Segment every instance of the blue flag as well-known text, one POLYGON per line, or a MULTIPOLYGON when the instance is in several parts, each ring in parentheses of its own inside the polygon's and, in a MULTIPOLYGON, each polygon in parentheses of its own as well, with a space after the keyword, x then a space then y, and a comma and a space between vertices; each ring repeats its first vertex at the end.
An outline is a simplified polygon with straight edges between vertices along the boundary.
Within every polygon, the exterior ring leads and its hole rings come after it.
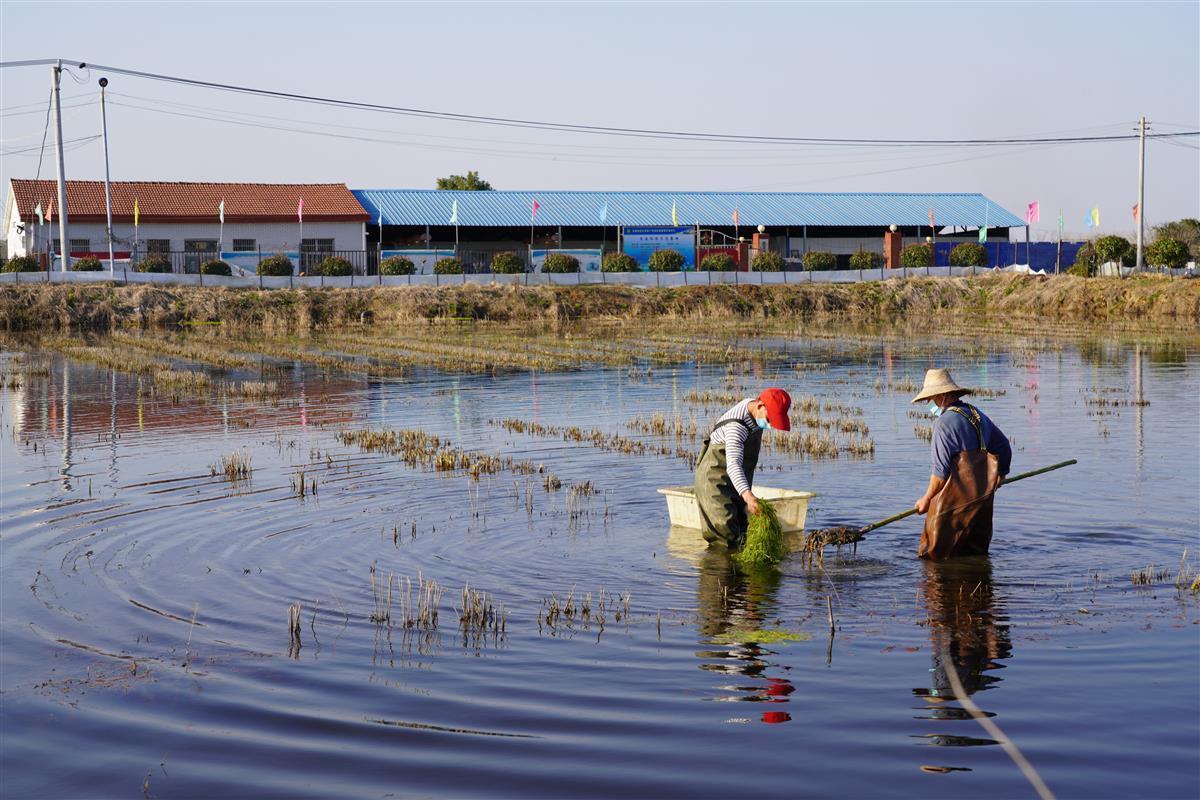
POLYGON ((1090 228, 1094 226, 1093 217, 1091 210, 1086 213, 1085 222, 1086 226, 1090 228))
POLYGON ((606 201, 601 208, 599 214, 599 218, 602 225, 606 224, 607 220, 608 212, 608 205, 606 201))

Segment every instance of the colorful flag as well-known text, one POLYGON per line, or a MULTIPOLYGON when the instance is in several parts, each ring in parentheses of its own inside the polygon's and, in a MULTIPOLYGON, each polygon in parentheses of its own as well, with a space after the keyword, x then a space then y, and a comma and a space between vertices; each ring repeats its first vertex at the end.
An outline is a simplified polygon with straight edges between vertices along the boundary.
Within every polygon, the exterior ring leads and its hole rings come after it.
POLYGON ((1095 224, 1093 220, 1092 212, 1089 210, 1085 216, 1085 222, 1086 226, 1090 228, 1094 226, 1095 224))
POLYGON ((981 245, 987 242, 987 235, 988 221, 990 209, 990 204, 985 202, 985 218, 983 226, 979 230, 979 235, 978 240, 981 245))
POLYGON ((304 201, 302 197, 300 197, 298 203, 297 210, 298 220, 301 224, 303 221, 303 217, 304 201))
POLYGON ((1040 220, 1039 205, 1038 201, 1034 201, 1027 204, 1026 219, 1026 224, 1031 225, 1036 223, 1040 220))
POLYGON ((35 209, 35 213, 38 218, 39 225, 43 225, 45 221, 44 213, 42 207, 39 202, 35 209))
POLYGON ((383 213, 381 207, 378 213, 378 225, 381 231, 384 224, 383 219, 383 213))
POLYGON ((1134 221, 1137 222, 1139 217, 1140 211, 1140 204, 1136 203, 1132 206, 1132 212, 1134 221))
POLYGON ((219 212, 219 220, 222 225, 224 223, 225 209, 225 202, 223 198, 220 202, 218 210, 219 212))
POLYGON ((449 220, 449 224, 457 225, 459 222, 458 207, 456 199, 452 201, 452 207, 450 216, 449 220))
POLYGON ((979 229, 978 236, 978 240, 981 245, 987 242, 987 227, 985 226, 979 229))
POLYGON ((1061 208, 1058 216, 1058 230, 1061 237, 1061 233, 1062 234, 1064 226, 1064 218, 1061 208))
POLYGON ((53 221, 54 211, 54 200, 52 199, 48 210, 45 218, 49 221, 53 221))
POLYGON ((1100 227, 1100 211, 1098 205, 1093 207, 1090 215, 1093 222, 1094 227, 1100 227))
POLYGON ((739 210, 736 206, 731 216, 732 221, 735 227, 739 226, 739 210))
POLYGON ((536 199, 532 200, 531 225, 535 219, 539 209, 540 205, 536 199))
POLYGON ((135 197, 133 205, 133 218, 135 229, 138 225, 139 221, 139 210, 138 201, 135 197))
POLYGON ((935 227, 934 210, 932 206, 929 209, 929 224, 931 229, 935 227))
POLYGON ((608 205, 606 201, 601 208, 599 214, 599 218, 602 225, 606 224, 607 220, 608 212, 608 205))
POLYGON ((673 225, 678 226, 678 221, 677 217, 676 204, 673 199, 671 214, 672 220, 673 225))

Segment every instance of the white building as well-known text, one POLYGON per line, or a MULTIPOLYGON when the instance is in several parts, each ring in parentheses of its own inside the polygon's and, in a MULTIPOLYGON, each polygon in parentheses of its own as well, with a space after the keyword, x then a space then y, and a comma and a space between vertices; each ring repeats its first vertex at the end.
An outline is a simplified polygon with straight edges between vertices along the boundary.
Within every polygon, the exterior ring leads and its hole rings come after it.
MULTIPOLYGON (((236 267, 253 272, 259 258, 278 253, 286 254, 301 268, 332 253, 344 256, 361 269, 366 263, 365 228, 369 215, 344 184, 287 184, 148 182, 112 182, 113 254, 118 261, 136 260, 152 252, 167 255, 176 271, 196 271, 201 262, 218 257, 236 267)), ((49 251, 60 255, 56 181, 11 179, 3 219, 8 255, 36 255, 45 263, 49 251), (41 207, 44 224, 39 223, 37 208, 41 207)), ((73 259, 89 255, 108 260, 104 182, 96 181, 67 181, 70 252, 73 259)))

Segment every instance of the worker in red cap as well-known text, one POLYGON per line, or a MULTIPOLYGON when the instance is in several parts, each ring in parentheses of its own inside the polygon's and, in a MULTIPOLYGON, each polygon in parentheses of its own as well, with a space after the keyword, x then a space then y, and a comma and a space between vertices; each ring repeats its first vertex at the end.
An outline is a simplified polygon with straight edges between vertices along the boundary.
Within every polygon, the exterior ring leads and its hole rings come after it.
POLYGON ((748 514, 759 514, 759 504, 751 490, 754 472, 758 462, 763 431, 772 428, 785 431, 790 430, 789 413, 791 398, 787 392, 778 388, 768 388, 756 397, 744 399, 721 416, 704 442, 696 470, 694 488, 702 519, 702 533, 709 543, 720 543, 731 549, 738 549, 743 545, 748 522, 748 514))

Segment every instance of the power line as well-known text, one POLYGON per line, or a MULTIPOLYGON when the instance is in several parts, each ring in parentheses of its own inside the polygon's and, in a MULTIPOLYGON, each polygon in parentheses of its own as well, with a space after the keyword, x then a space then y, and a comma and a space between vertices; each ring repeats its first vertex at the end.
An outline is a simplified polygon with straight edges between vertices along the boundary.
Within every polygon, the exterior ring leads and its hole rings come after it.
MULTIPOLYGON (((923 147, 936 146, 1018 146, 1048 144, 1067 144, 1112 141, 1126 141, 1138 138, 1136 134, 1118 134, 1102 136, 1050 137, 1018 137, 983 139, 890 139, 768 136, 603 126, 449 112, 312 95, 195 79, 112 66, 80 63, 80 68, 96 69, 127 76, 229 92, 337 107, 457 122, 585 134, 673 140, 760 144, 923 147)), ((18 62, 0 62, 0 68, 54 63, 56 59, 18 62)), ((1174 133, 1152 134, 1148 139, 1200 135, 1200 130, 1174 133)))

